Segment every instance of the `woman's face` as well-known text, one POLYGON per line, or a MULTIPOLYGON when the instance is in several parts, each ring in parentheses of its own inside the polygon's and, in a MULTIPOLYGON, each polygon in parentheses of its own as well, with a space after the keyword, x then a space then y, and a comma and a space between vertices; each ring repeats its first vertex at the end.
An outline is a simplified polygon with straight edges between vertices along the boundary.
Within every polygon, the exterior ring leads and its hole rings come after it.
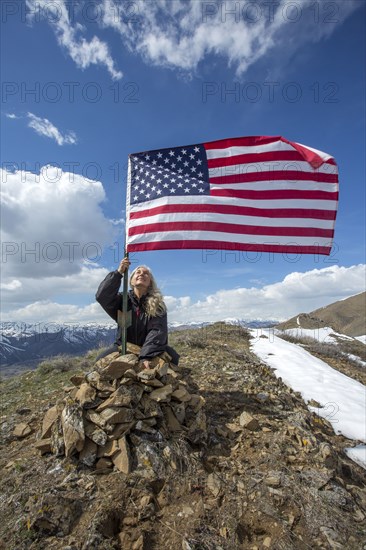
POLYGON ((137 288, 146 292, 150 285, 151 281, 150 273, 149 273, 148 269, 147 269, 143 267, 138 267, 135 272, 131 280, 131 282, 132 286, 137 288))

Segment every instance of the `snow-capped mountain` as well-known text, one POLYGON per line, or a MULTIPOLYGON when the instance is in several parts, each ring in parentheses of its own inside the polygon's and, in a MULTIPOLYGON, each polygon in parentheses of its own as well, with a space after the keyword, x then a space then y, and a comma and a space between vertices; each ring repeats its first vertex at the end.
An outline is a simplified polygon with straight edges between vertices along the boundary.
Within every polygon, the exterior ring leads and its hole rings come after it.
POLYGON ((116 333, 116 325, 91 323, 85 324, 73 324, 41 323, 33 324, 17 322, 1 322, 0 327, 0 358, 2 367, 21 363, 27 364, 60 354, 82 354, 91 349, 110 344, 114 341, 116 333))
MULTIPOLYGON (((45 358, 61 354, 82 354, 92 349, 114 343, 116 334, 116 324, 110 323, 103 324, 95 323, 80 324, 38 323, 34 324, 19 322, 1 322, 0 327, 0 362, 3 367, 18 364, 30 365, 45 358)), ((274 322, 268 321, 246 321, 238 319, 228 319, 223 322, 245 327, 256 328, 273 326, 274 322)), ((213 323, 200 323, 196 322, 184 323, 173 322, 169 324, 169 331, 182 330, 188 328, 201 328, 213 323)))

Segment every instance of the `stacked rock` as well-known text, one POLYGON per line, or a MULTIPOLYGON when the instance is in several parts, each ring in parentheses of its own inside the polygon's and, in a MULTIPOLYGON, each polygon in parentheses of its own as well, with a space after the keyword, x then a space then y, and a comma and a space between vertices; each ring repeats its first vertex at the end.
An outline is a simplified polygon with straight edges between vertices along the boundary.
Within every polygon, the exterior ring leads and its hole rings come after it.
POLYGON ((127 355, 121 355, 117 352, 108 355, 97 362, 93 371, 83 375, 75 375, 70 379, 74 386, 66 399, 47 410, 43 421, 41 437, 36 444, 41 453, 51 452, 58 456, 77 456, 81 463, 104 471, 115 467, 126 474, 131 472, 133 465, 132 455, 137 455, 134 448, 142 438, 153 441, 166 441, 174 434, 180 434, 189 441, 197 442, 206 432, 206 419, 203 407, 205 402, 203 396, 190 392, 187 381, 183 379, 182 370, 171 362, 171 358, 166 352, 150 361, 150 368, 146 369, 138 359, 139 347, 128 343, 127 355))

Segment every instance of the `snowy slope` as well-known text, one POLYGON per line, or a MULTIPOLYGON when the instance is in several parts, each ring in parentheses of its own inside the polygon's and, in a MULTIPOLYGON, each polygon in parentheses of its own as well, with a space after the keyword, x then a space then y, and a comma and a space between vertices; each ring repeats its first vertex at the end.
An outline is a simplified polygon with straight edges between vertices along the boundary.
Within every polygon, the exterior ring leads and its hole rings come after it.
MULTIPOLYGON (((321 360, 313 356, 301 346, 287 342, 275 335, 273 329, 250 329, 252 337, 251 346, 255 354, 269 366, 275 370, 275 374, 294 390, 299 391, 306 402, 314 400, 319 403, 321 407, 314 407, 308 406, 310 410, 329 421, 332 425, 335 433, 341 433, 347 438, 366 443, 366 389, 364 385, 334 369, 321 360)), ((366 445, 360 445, 346 451, 350 457, 366 469, 366 445)))

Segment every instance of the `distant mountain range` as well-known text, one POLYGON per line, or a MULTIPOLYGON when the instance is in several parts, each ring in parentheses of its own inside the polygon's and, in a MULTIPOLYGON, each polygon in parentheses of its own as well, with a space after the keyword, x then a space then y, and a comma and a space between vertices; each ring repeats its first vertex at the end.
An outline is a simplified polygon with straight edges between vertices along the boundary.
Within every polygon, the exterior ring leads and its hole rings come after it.
MULTIPOLYGON (((46 358, 61 354, 74 355, 81 355, 92 349, 109 345, 115 341, 116 331, 116 325, 92 323, 84 324, 72 324, 42 323, 34 324, 11 322, 2 322, 0 326, 0 358, 3 374, 8 374, 10 367, 17 365, 29 368, 35 367, 39 362, 46 358)), ((249 321, 232 318, 223 319, 226 324, 238 325, 249 328, 258 328, 274 326, 283 330, 290 328, 318 328, 327 326, 340 333, 355 337, 366 335, 366 322, 365 318, 366 304, 366 292, 337 302, 309 313, 301 313, 285 322, 278 325, 276 321, 268 320, 255 320, 249 321)), ((192 322, 188 323, 169 323, 169 331, 175 331, 190 328, 200 328, 213 323, 203 323, 192 322)))
MULTIPOLYGON (((13 365, 20 364, 26 367, 32 368, 45 358, 61 354, 74 355, 81 355, 92 349, 110 345, 115 341, 116 333, 116 324, 99 324, 95 323, 77 324, 39 323, 35 324, 12 322, 1 322, 0 327, 0 362, 3 370, 13 365)), ((228 319, 223 322, 254 328, 276 324, 270 321, 245 321, 237 319, 228 319)), ((199 328, 212 323, 196 323, 169 323, 169 331, 181 330, 188 328, 199 328)))
POLYGON ((1 322, 0 327, 0 356, 1 366, 5 367, 19 363, 30 368, 45 358, 61 354, 83 354, 91 349, 111 344, 115 340, 116 326, 111 324, 73 324, 39 323, 35 324, 11 322, 1 322))

